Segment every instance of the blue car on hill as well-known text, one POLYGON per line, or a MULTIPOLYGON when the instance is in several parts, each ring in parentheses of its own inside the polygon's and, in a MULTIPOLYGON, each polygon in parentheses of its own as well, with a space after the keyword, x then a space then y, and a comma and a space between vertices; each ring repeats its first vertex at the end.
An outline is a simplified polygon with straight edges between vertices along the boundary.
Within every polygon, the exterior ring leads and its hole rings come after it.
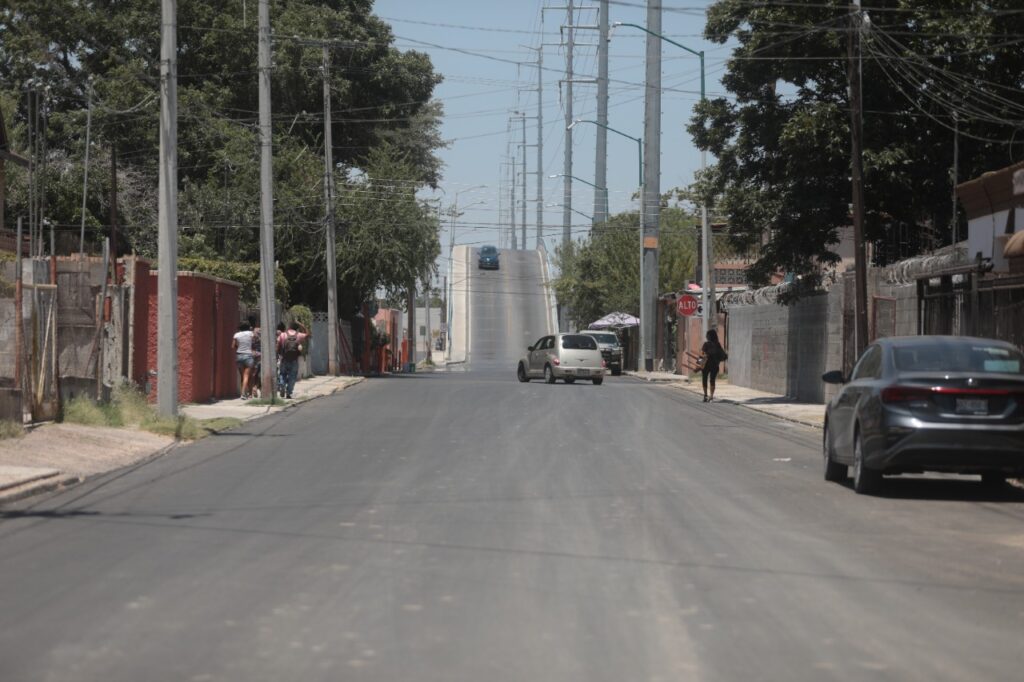
POLYGON ((478 264, 479 269, 489 269, 498 270, 500 266, 499 255, 498 249, 494 246, 488 245, 480 248, 478 264))

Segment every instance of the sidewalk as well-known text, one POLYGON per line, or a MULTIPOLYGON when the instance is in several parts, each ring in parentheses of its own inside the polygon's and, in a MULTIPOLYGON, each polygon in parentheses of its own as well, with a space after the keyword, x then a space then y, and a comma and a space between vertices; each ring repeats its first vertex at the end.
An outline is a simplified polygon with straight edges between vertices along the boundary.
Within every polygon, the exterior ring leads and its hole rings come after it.
MULTIPOLYGON (((779 395, 753 389, 731 385, 727 379, 718 378, 714 402, 738 405, 780 418, 818 428, 822 428, 824 422, 825 404, 800 403, 779 395)), ((703 391, 699 375, 695 376, 692 380, 683 375, 676 375, 669 372, 625 372, 624 374, 645 381, 668 384, 673 388, 688 391, 701 396, 703 391)))
MULTIPOLYGON (((0 440, 0 504, 78 483, 88 478, 164 454, 178 444, 173 438, 136 429, 90 426, 68 423, 48 423, 33 428, 22 438, 0 440)), ((293 407, 300 403, 337 392, 364 381, 363 377, 340 377, 318 376, 297 382, 293 399, 282 405, 250 406, 240 399, 223 400, 208 404, 181 406, 180 413, 199 420, 215 418, 234 418, 243 422, 293 407)))

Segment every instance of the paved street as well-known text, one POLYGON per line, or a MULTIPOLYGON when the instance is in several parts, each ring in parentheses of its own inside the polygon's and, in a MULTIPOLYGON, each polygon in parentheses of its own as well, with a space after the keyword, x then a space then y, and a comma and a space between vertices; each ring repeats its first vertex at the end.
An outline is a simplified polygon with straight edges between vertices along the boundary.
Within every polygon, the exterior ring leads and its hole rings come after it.
MULTIPOLYGON (((698 395, 625 377, 608 379, 603 386, 517 383, 510 361, 522 336, 540 336, 542 297, 505 296, 485 283, 497 273, 473 274, 469 370, 385 377, 259 420, 55 495, 0 508, 0 680, 136 680, 600 681, 653 680, 1018 680, 1024 661, 1024 494, 1012 488, 993 495, 971 480, 894 480, 883 498, 864 497, 820 479, 819 430, 760 414, 735 404, 702 404, 698 395)), ((512 279, 531 254, 503 255, 502 276, 512 279)))

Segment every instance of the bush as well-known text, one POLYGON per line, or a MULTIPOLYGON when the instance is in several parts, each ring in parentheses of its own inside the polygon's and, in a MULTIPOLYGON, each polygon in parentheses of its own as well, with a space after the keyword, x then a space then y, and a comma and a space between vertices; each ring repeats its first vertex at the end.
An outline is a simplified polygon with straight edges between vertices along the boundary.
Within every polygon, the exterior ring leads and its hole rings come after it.
MULTIPOLYGON (((241 285, 240 295, 240 303, 247 307, 258 307, 260 300, 260 263, 223 261, 211 259, 185 257, 179 259, 179 270, 187 270, 237 282, 241 285)), ((275 296, 278 300, 286 301, 289 283, 279 267, 275 271, 275 296)))

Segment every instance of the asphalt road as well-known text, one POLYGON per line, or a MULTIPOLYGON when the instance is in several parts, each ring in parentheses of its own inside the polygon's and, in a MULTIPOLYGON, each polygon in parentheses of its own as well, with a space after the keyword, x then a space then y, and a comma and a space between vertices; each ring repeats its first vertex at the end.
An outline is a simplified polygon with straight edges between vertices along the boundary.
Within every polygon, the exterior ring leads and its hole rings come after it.
POLYGON ((477 269, 478 250, 474 249, 470 252, 469 285, 470 334, 468 366, 478 370, 500 370, 515 366, 527 347, 543 336, 554 333, 550 326, 540 253, 534 250, 518 251, 504 250, 500 251, 500 269, 495 271, 477 269))
POLYGON ((494 339, 495 358, 485 358, 478 314, 469 372, 407 375, 374 380, 64 492, 0 510, 0 680, 135 682, 139 680, 480 681, 1017 680, 1024 667, 1024 495, 1013 489, 988 494, 977 482, 911 479, 891 482, 884 497, 868 498, 820 479, 819 432, 728 404, 702 404, 694 394, 615 377, 602 385, 518 383, 494 339))

